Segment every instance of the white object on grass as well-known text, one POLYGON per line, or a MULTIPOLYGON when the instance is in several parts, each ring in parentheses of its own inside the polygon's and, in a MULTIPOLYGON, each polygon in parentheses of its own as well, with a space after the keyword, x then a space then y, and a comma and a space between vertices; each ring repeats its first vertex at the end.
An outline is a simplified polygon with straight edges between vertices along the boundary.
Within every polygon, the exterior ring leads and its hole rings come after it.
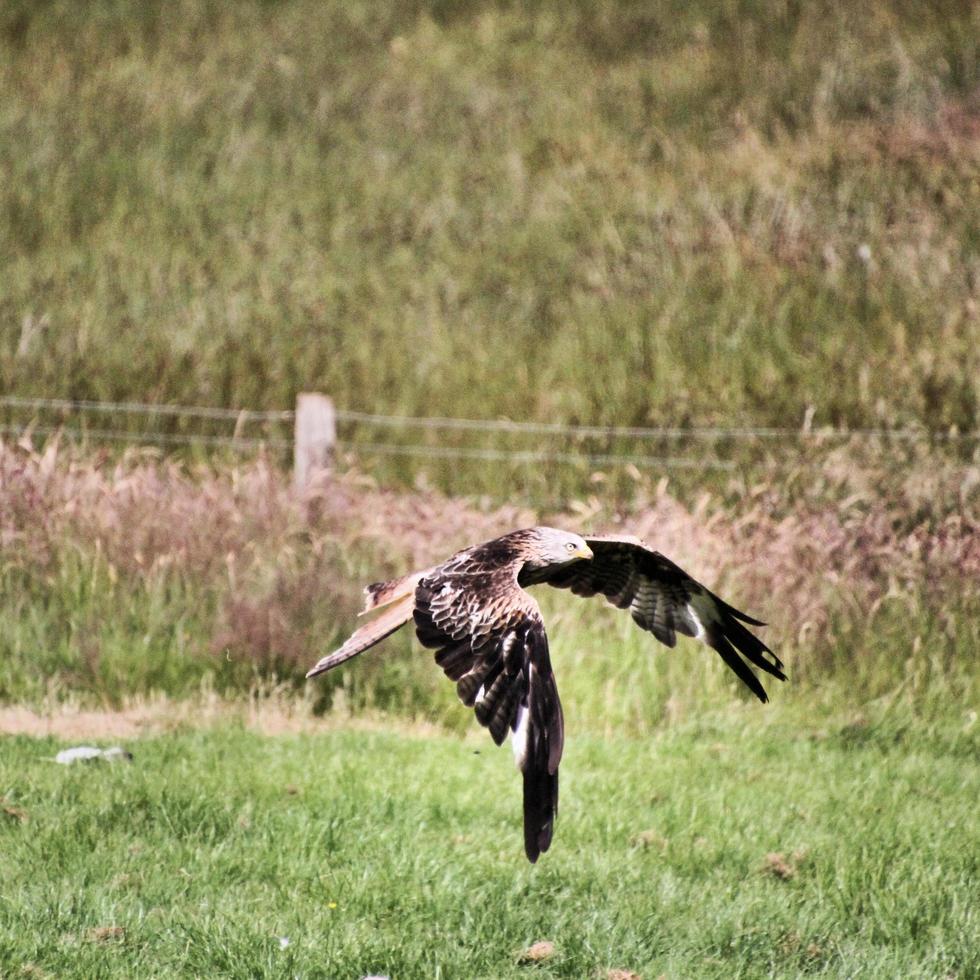
POLYGON ((131 753, 119 746, 115 746, 105 749, 89 746, 78 746, 60 751, 54 758, 54 761, 60 764, 67 765, 79 762, 89 762, 101 759, 108 762, 131 761, 133 757, 131 753))

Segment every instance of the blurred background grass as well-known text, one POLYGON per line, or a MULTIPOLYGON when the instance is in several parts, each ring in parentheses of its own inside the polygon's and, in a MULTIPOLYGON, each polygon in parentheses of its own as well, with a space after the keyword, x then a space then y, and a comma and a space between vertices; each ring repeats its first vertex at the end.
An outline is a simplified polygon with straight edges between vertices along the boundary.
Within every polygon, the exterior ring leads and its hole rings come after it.
MULTIPOLYGON (((302 389, 324 390, 346 410, 615 425, 904 427, 945 434, 977 431, 980 393, 980 17, 976 4, 908 2, 491 3, 245 2, 97 0, 87 4, 9 0, 0 15, 0 394, 285 409, 302 389)), ((290 501, 286 476, 268 462, 182 471, 160 459, 7 449, 2 458, 0 697, 15 700, 79 690, 112 703, 148 689, 185 693, 204 682, 239 691, 270 675, 296 677, 349 624, 360 583, 541 516, 567 525, 642 527, 650 540, 775 624, 769 637, 791 663, 796 692, 849 702, 901 696, 922 707, 975 695, 978 607, 976 441, 932 451, 867 443, 752 451, 732 471, 673 473, 667 490, 650 474, 563 467, 380 461, 370 469, 376 481, 487 496, 462 505, 426 492, 387 493, 357 476, 303 502, 290 501)), ((650 661, 650 647, 610 615, 550 604, 558 658, 577 663, 563 683, 589 723, 642 727, 729 683, 720 669, 689 675, 687 649, 650 661), (614 635, 620 659, 585 658, 614 635)), ((405 641, 395 659, 331 681, 325 699, 439 716, 447 701, 444 683, 405 641)), ((390 434, 363 424, 344 437, 365 442, 390 434)), ((494 445, 534 449, 541 440, 510 436, 494 445)), ((629 450, 607 440, 564 449, 629 450)), ((642 447, 655 454, 688 449, 673 443, 642 447)), ((180 432, 181 420, 162 420, 155 431, 180 432)))
POLYGON ((977 5, 958 2, 797 3, 786 0, 669 3, 285 2, 11 2, 0 13, 0 384, 7 393, 288 409, 298 389, 326 390, 345 408, 397 413, 641 424, 699 423, 798 424, 809 406, 821 424, 976 428, 980 378, 977 307, 980 133, 977 5))

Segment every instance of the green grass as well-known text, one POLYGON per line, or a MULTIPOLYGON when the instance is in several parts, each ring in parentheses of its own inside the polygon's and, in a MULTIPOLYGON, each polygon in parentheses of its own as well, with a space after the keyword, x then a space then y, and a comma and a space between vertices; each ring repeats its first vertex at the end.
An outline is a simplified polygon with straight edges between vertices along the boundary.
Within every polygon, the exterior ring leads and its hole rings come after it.
POLYGON ((844 724, 774 708, 714 716, 643 740, 583 736, 570 716, 561 812, 553 849, 531 868, 521 853, 519 780, 507 753, 483 739, 357 731, 266 737, 231 727, 154 736, 133 742, 134 763, 63 768, 45 760, 61 746, 52 740, 7 736, 0 744, 0 795, 26 818, 0 813, 0 974, 5 976, 166 977, 357 977, 374 972, 394 977, 603 977, 609 968, 631 969, 644 977, 972 977, 980 970, 980 929, 975 898, 980 846, 975 810, 980 784, 975 723, 952 712, 941 726, 902 729, 881 722, 844 724), (555 943, 555 957, 534 966, 518 965, 515 954, 539 939, 555 943), (782 878, 766 856, 778 852, 790 867, 782 878), (99 939, 94 929, 119 926, 123 933, 99 939))
MULTIPOLYGON (((280 684, 297 696, 310 696, 317 709, 378 710, 459 729, 469 724, 468 714, 445 696, 445 677, 408 627, 345 668, 321 679, 313 688, 304 687, 304 672, 356 626, 353 600, 341 607, 329 592, 307 599, 315 607, 308 623, 300 620, 295 601, 270 607, 269 618, 298 616, 286 624, 294 658, 263 632, 254 647, 217 644, 213 619, 221 595, 195 582, 190 587, 110 588, 93 576, 71 577, 66 584, 92 590, 86 595, 45 585, 26 592, 10 584, 0 611, 0 702, 42 704, 50 699, 120 707, 132 698, 165 694, 174 698, 194 697, 203 689, 239 697, 280 684)), ((980 641, 976 599, 947 602, 942 617, 928 610, 935 598, 912 592, 905 601, 884 603, 869 613, 863 604, 851 610, 832 602, 832 621, 822 636, 796 637, 799 615, 778 601, 759 611, 776 622, 758 631, 785 661, 789 683, 763 676, 769 695, 802 707, 818 703, 822 708, 891 704, 921 720, 942 716, 950 704, 975 704, 980 688, 975 652, 980 641)), ((714 651, 693 640, 681 637, 675 650, 666 648, 623 613, 597 600, 589 602, 537 587, 533 593, 543 609, 562 698, 583 725, 596 732, 647 735, 666 723, 695 716, 729 697, 755 703, 714 651)), ((349 589, 373 577, 364 573, 349 589)))
MULTIPOLYGON (((17 0, 0 14, 0 388, 8 393, 282 408, 303 388, 329 391, 344 408, 429 415, 530 418, 614 424, 675 423, 798 424, 810 406, 816 423, 976 428, 980 401, 977 331, 977 30, 971 6, 954 1, 792 4, 777 0, 517 5, 436 0, 388 6, 361 0, 258 3, 17 0)), ((506 492, 515 473, 509 468, 435 463, 428 468, 444 485, 506 492)), ((359 428, 347 438, 392 438, 390 431, 359 428)), ((380 463, 384 477, 419 468, 380 463)))

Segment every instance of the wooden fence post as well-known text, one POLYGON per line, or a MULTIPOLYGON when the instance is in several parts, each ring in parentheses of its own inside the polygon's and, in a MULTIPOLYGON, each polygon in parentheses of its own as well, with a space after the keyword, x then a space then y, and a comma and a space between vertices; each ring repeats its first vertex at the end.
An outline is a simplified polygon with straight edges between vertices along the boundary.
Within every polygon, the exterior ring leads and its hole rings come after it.
POLYGON ((316 471, 330 469, 336 442, 336 424, 334 407, 331 399, 319 393, 300 393, 297 397, 295 416, 294 457, 294 490, 303 491, 316 471))

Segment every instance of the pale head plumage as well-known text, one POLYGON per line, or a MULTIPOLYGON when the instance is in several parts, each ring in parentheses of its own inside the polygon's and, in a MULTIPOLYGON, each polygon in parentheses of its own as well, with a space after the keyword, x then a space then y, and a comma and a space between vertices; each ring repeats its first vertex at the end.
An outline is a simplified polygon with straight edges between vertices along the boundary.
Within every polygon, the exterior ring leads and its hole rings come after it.
POLYGON ((532 548, 525 565, 530 568, 536 569, 583 560, 593 559, 593 552, 584 539, 577 534, 545 526, 538 526, 533 529, 532 548))

